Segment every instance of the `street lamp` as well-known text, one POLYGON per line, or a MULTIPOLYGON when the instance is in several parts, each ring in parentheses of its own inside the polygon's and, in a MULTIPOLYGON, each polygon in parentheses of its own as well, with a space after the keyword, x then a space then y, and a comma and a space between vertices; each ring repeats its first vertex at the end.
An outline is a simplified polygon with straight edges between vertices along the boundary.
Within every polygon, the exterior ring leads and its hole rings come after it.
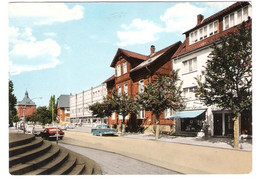
MULTIPOLYGON (((26 106, 27 102, 25 102, 25 104, 23 108, 23 131, 25 134, 25 121, 26 123, 25 116, 25 111, 27 104, 26 106)), ((32 98, 31 100, 38 99, 42 99, 42 97, 34 97, 36 98, 32 98)))

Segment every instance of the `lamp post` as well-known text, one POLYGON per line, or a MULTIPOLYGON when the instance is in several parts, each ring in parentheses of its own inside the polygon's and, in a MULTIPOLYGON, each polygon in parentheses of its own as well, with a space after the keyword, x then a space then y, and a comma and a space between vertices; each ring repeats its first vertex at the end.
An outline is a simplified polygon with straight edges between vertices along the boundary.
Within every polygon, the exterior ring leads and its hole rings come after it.
MULTIPOLYGON (((26 102, 24 106, 23 109, 23 131, 25 134, 25 121, 26 123, 25 116, 25 110, 27 105, 26 104, 27 104, 26 102)), ((42 99, 42 97, 34 97, 36 98, 32 98, 31 100, 38 99, 42 99)))

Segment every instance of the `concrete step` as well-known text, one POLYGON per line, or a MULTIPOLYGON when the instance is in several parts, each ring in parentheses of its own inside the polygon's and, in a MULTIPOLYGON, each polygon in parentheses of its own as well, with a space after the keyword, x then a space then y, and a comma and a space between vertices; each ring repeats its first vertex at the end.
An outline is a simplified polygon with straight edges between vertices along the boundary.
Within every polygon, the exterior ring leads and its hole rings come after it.
POLYGON ((69 156, 69 153, 65 151, 64 151, 61 149, 58 156, 48 163, 33 171, 26 173, 24 174, 27 175, 44 175, 49 174, 54 171, 58 169, 60 167, 65 163, 69 156))
POLYGON ((69 154, 69 156, 65 163, 61 166, 63 167, 58 168, 58 169, 51 173, 51 175, 60 175, 67 174, 73 169, 76 164, 77 159, 76 156, 69 154))
POLYGON ((76 164, 74 168, 67 174, 70 175, 78 175, 82 174, 82 173, 85 168, 85 164, 76 164))
POLYGON ((35 136, 30 134, 14 133, 9 133, 9 148, 15 147, 20 145, 24 145, 28 143, 29 143, 35 139, 35 136))
POLYGON ((35 170, 46 164, 52 160, 58 155, 60 150, 58 146, 54 145, 53 144, 51 148, 48 152, 41 156, 32 160, 33 161, 29 161, 23 164, 18 164, 14 166, 12 166, 9 170, 10 174, 17 175, 21 175, 28 172, 35 170))
POLYGON ((25 163, 34 159, 44 154, 49 150, 50 150, 51 146, 52 146, 51 143, 43 142, 43 144, 39 147, 35 149, 25 152, 21 154, 16 155, 11 157, 9 157, 9 168, 10 168, 14 165, 21 163, 25 163))
POLYGON ((30 142, 30 143, 22 145, 17 146, 9 149, 9 157, 10 157, 26 152, 26 151, 34 149, 42 145, 43 141, 41 138, 35 138, 35 139, 30 142))

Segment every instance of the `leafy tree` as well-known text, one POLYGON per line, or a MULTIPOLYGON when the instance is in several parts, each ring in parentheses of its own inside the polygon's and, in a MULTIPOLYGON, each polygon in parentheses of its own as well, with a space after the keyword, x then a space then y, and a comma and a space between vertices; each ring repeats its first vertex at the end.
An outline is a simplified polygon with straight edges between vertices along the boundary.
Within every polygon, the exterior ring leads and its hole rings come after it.
POLYGON ((14 122, 18 122, 20 120, 18 116, 17 115, 17 111, 16 107, 15 107, 17 103, 17 99, 15 95, 13 93, 14 89, 13 86, 14 86, 12 81, 10 79, 9 81, 9 126, 11 126, 14 122))
POLYGON ((197 81, 199 86, 196 95, 199 99, 207 105, 215 105, 221 108, 230 109, 235 117, 233 118, 234 124, 234 148, 238 149, 239 127, 239 119, 243 111, 247 110, 251 111, 252 107, 252 45, 251 28, 246 28, 243 23, 236 33, 229 34, 222 38, 220 44, 214 44, 213 49, 209 56, 206 67, 201 76, 197 78, 197 81))
POLYGON ((51 112, 52 116, 51 114, 52 121, 55 121, 57 116, 57 104, 55 104, 55 95, 51 96, 51 97, 49 101, 49 105, 48 110, 51 112))
POLYGON ((179 78, 178 75, 178 71, 174 71, 169 75, 159 75, 157 79, 154 83, 148 83, 145 87, 145 88, 144 92, 137 95, 137 100, 140 105, 141 106, 147 111, 151 111, 153 116, 155 116, 155 139, 158 139, 159 135, 159 118, 162 113, 167 109, 169 108, 174 110, 174 111, 183 109, 185 108, 184 103, 184 101, 181 95, 182 91, 181 90, 182 83, 179 78))
POLYGON ((98 102, 93 104, 89 106, 89 110, 93 111, 92 112, 92 115, 96 117, 98 117, 102 119, 105 117, 111 116, 112 112, 111 103, 108 99, 104 97, 103 100, 103 102, 101 103, 98 102))
POLYGON ((136 113, 138 109, 138 107, 137 102, 132 98, 126 94, 124 93, 119 95, 116 90, 113 90, 112 92, 112 96, 110 99, 111 104, 113 111, 114 111, 119 115, 121 115, 123 119, 121 125, 121 134, 124 135, 126 123, 125 122, 125 117, 130 114, 136 113))
POLYGON ((52 122, 51 117, 52 119, 52 112, 51 114, 50 110, 48 110, 46 106, 40 106, 39 108, 38 106, 36 113, 35 112, 33 116, 32 114, 32 117, 33 119, 38 121, 44 125, 52 122))

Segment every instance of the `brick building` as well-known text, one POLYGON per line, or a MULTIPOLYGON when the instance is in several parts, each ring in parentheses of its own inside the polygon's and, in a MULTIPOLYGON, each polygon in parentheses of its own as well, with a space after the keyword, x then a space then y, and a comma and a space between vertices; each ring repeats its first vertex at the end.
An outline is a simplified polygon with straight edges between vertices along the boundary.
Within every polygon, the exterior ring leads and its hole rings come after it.
POLYGON ((60 95, 57 100, 57 120, 61 123, 68 123, 71 121, 69 120, 70 114, 70 95, 60 95))
MULTIPOLYGON (((152 82, 156 80, 157 75, 169 75, 172 71, 172 67, 171 58, 175 52, 181 44, 181 42, 176 42, 176 43, 165 48, 157 52, 155 51, 155 47, 151 45, 150 51, 150 55, 143 55, 119 48, 110 66, 115 69, 115 73, 113 76, 106 80, 108 96, 110 96, 113 89, 116 89, 118 93, 126 93, 133 98, 135 98, 137 94, 144 91, 144 87, 148 82, 152 82)), ((146 130, 143 132, 152 132, 155 120, 154 116, 151 116, 151 113, 143 110, 140 110, 137 115, 126 116, 126 122, 127 126, 130 129, 137 126, 142 126, 146 130)), ((165 119, 165 115, 167 115, 167 111, 161 115, 160 119, 160 127, 162 131, 171 131, 173 125, 173 121, 165 119)), ((119 126, 122 121, 122 116, 116 114, 118 113, 113 113, 111 117, 109 117, 108 122, 109 125, 115 125, 119 126)))
MULTIPOLYGON (((176 128, 176 133, 180 133, 185 134, 192 133, 196 134, 202 127, 202 121, 206 121, 209 125, 209 131, 211 135, 218 135, 227 136, 233 134, 233 124, 230 110, 224 110, 215 106, 208 107, 202 104, 195 96, 194 90, 197 88, 197 81, 193 78, 200 75, 208 59, 208 56, 212 50, 211 46, 214 43, 218 43, 220 37, 227 35, 227 33, 236 31, 243 21, 246 22, 246 26, 251 26, 252 8, 251 4, 248 2, 237 2, 217 13, 205 19, 204 19, 203 15, 197 15, 197 25, 193 28, 183 33, 187 37, 183 43, 175 53, 172 58, 173 69, 179 69, 180 77, 183 82, 183 96, 187 99, 186 108, 184 111, 175 114, 176 128)), ((252 112, 242 113, 242 118, 240 131, 248 134, 252 134, 252 112)))
POLYGON ((36 111, 36 104, 29 98, 28 91, 26 91, 23 100, 18 102, 17 107, 17 114, 19 118, 21 118, 33 115, 36 111))

